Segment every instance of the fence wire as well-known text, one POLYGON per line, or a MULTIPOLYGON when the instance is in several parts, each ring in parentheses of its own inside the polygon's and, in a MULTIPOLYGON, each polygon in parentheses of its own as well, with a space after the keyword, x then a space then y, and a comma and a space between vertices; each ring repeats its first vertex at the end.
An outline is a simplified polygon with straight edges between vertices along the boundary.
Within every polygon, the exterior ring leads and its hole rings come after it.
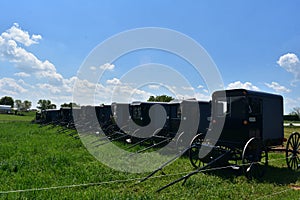
MULTIPOLYGON (((133 178, 121 180, 103 181, 104 182, 88 183, 76 184, 66 185, 56 186, 37 188, 22 189, 16 190, 0 191, 0 194, 21 193, 39 191, 43 191, 61 189, 67 189, 79 187, 84 187, 97 186, 107 184, 124 183, 136 181, 140 181, 146 177, 139 177, 137 178, 133 178)), ((192 171, 187 171, 178 173, 166 174, 158 175, 150 177, 149 179, 154 179, 167 177, 174 176, 185 175, 194 171, 195 170, 190 170, 192 171)), ((293 190, 292 188, 289 188, 284 190, 270 194, 257 198, 258 199, 270 198, 270 197, 274 196, 293 190)), ((232 164, 227 166, 217 167, 201 170, 198 172, 207 172, 220 170, 225 169, 232 168, 232 164)), ((284 160, 287 158, 283 157, 285 158, 279 158, 268 160, 268 162, 272 162, 280 160, 284 160)), ((238 166, 245 166, 242 164, 238 166)))

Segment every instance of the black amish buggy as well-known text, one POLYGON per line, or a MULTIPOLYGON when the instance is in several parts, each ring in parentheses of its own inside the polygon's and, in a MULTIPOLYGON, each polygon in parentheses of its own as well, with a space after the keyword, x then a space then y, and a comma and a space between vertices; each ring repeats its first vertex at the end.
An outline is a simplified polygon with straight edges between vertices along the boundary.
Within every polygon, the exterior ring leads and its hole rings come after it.
POLYGON ((193 133, 188 135, 193 136, 193 135, 201 133, 206 133, 208 129, 210 121, 211 113, 211 103, 206 101, 199 101, 195 99, 190 99, 188 100, 183 100, 175 102, 170 102, 169 105, 171 107, 170 112, 170 116, 168 122, 169 122, 168 127, 171 132, 176 135, 176 134, 186 132, 193 133), (186 121, 188 122, 186 126, 184 126, 180 127, 181 124, 185 122, 186 121))
POLYGON ((213 93, 212 98, 212 117, 210 130, 205 134, 200 134, 196 136, 191 143, 190 156, 191 164, 196 168, 207 168, 216 165, 228 164, 228 161, 233 161, 234 165, 238 166, 238 161, 242 161, 242 167, 245 175, 249 178, 262 176, 267 165, 268 161, 268 151, 273 150, 275 146, 283 145, 284 140, 283 123, 283 98, 279 95, 241 89, 218 91, 213 93), (215 134, 219 132, 219 138, 212 138, 211 135, 215 134), (206 150, 210 152, 201 157, 200 149, 204 155, 206 150), (221 121, 225 122, 222 127, 219 126, 221 121), (214 146, 209 145, 214 142, 214 146))
POLYGON ((188 100, 176 100, 166 104, 168 109, 168 114, 166 123, 165 128, 168 132, 169 137, 167 139, 169 141, 173 140, 174 142, 170 153, 174 156, 169 160, 164 163, 150 174, 140 181, 142 182, 148 179, 176 159, 185 154, 189 151, 190 147, 190 142, 196 134, 205 133, 208 131, 211 115, 211 103, 204 101, 198 101, 195 99, 190 99, 188 100))
POLYGON ((156 142, 168 141, 181 133, 183 133, 182 127, 179 126, 182 121, 196 121, 195 125, 197 133, 203 133, 207 131, 209 123, 208 119, 210 116, 210 103, 208 102, 192 100, 180 100, 182 101, 168 102, 133 102, 130 104, 114 104, 114 116, 118 121, 118 125, 123 127, 131 134, 132 138, 137 141, 146 139, 144 138, 152 139, 156 142), (200 112, 200 116, 196 119, 194 116, 196 111, 200 112), (128 123, 131 119, 133 123, 128 123))
MULTIPOLYGON (((111 105, 112 115, 111 119, 112 125, 107 128, 108 136, 114 140, 121 139, 125 140, 128 143, 141 143, 147 140, 153 139, 156 135, 158 138, 158 133, 161 133, 163 130, 160 125, 161 123, 160 117, 161 112, 156 109, 152 112, 153 116, 149 115, 150 108, 154 105, 160 105, 166 109, 167 103, 162 104, 158 103, 142 102, 135 102, 131 103, 112 103, 111 105)), ((164 111, 168 112, 167 110, 164 111)))
POLYGON ((283 100, 282 96, 278 95, 242 89, 236 89, 232 90, 217 91, 212 94, 212 113, 210 126, 207 132, 196 135, 191 142, 189 152, 190 161, 196 170, 184 176, 161 188, 157 191, 160 191, 182 180, 186 181, 189 177, 206 169, 214 167, 230 166, 235 169, 241 169, 249 179, 262 177, 268 164, 268 151, 285 151, 286 157, 286 162, 289 169, 296 170, 300 169, 300 160, 299 156, 300 152, 300 134, 296 132, 291 134, 289 138, 285 149, 275 147, 283 146, 283 142, 285 141, 283 129, 283 100))
POLYGON ((60 107, 61 122, 63 125, 66 124, 71 123, 73 121, 72 108, 70 107, 62 107, 61 109, 60 107))
POLYGON ((146 126, 151 123, 156 127, 152 132, 151 136, 160 136, 173 138, 177 134, 184 130, 180 130, 180 124, 182 121, 191 120, 189 121, 195 120, 193 116, 198 114, 195 112, 199 112, 199 115, 196 126, 198 128, 196 133, 203 133, 207 131, 209 123, 210 113, 210 103, 208 102, 193 100, 180 100, 182 101, 164 102, 133 102, 130 106, 130 114, 131 118, 137 125, 142 126, 146 126), (165 112, 165 119, 161 119, 161 117, 164 113, 161 113, 164 111, 154 107, 152 106, 158 105, 163 108, 165 112), (152 116, 150 116, 150 108, 154 108, 152 112, 152 116), (162 127, 160 123, 163 120, 166 120, 162 127), (197 109, 194 109, 196 105, 197 109))
POLYGON ((117 140, 118 138, 122 139, 126 139, 127 135, 127 133, 125 133, 129 131, 128 125, 129 126, 128 122, 129 122, 130 117, 129 110, 129 103, 119 103, 113 102, 111 105, 110 122, 108 123, 112 123, 104 130, 104 132, 109 139, 117 140))
MULTIPOLYGON (((107 111, 106 107, 92 106, 88 105, 86 106, 81 106, 80 109, 75 109, 73 110, 73 114, 75 118, 75 125, 78 131, 82 134, 87 134, 85 135, 94 134, 99 134, 99 130, 101 133, 102 127, 101 127, 105 122, 106 124, 105 112, 102 111, 103 108, 107 111)), ((110 105, 109 108, 110 110, 110 105)))
POLYGON ((41 111, 41 115, 42 123, 47 124, 55 124, 59 122, 61 116, 60 114, 60 110, 54 109, 46 109, 41 111))
POLYGON ((111 105, 100 105, 95 107, 96 116, 99 124, 103 132, 106 132, 110 125, 111 126, 113 124, 112 115, 111 105))
POLYGON ((214 107, 213 124, 221 118, 225 117, 225 123, 219 140, 223 143, 228 143, 243 147, 246 142, 253 137, 254 137, 262 141, 265 146, 271 146, 282 145, 284 140, 283 125, 283 100, 282 96, 273 94, 239 89, 234 90, 226 90, 226 97, 222 95, 225 93, 221 91, 213 93, 213 101, 214 107))
POLYGON ((132 102, 129 107, 130 118, 133 122, 130 128, 135 132, 131 135, 137 139, 150 138, 158 140, 165 139, 169 136, 168 121, 171 108, 167 102, 132 102))

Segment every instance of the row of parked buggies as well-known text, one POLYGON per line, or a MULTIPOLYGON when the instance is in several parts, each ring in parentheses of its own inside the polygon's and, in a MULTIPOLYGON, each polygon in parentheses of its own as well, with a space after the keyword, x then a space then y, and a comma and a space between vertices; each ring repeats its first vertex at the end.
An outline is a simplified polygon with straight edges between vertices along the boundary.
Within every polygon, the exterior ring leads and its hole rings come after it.
POLYGON ((161 148, 173 141, 178 151, 175 157, 164 164, 144 179, 144 181, 175 159, 183 155, 188 155, 191 163, 195 170, 160 189, 159 191, 182 180, 186 181, 191 176, 203 170, 217 166, 230 165, 234 168, 242 170, 248 179, 262 177, 268 164, 268 151, 281 151, 285 153, 287 167, 292 170, 300 170, 300 134, 296 132, 290 134, 288 139, 284 138, 283 121, 283 98, 279 95, 241 89, 215 91, 210 101, 187 100, 167 102, 148 102, 114 103, 110 105, 73 107, 74 108, 62 108, 58 110, 45 110, 37 114, 36 121, 44 125, 53 124, 72 129, 77 129, 81 133, 93 134, 97 135, 100 142, 104 137, 111 142, 117 141, 130 144, 129 148, 139 145, 146 147, 137 153, 141 153, 152 148, 161 148), (283 146, 286 141, 285 149, 283 146))

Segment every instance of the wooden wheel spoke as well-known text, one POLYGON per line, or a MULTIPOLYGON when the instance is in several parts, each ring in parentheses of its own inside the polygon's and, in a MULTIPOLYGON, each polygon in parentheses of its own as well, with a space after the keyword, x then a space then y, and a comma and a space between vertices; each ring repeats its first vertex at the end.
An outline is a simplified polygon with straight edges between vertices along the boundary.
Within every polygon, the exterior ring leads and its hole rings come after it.
POLYGON ((292 135, 291 138, 291 147, 294 148, 295 146, 295 135, 292 135))
POLYGON ((199 152, 202 145, 203 140, 204 136, 205 135, 199 134, 194 137, 190 145, 191 147, 189 153, 190 154, 189 156, 190 162, 194 168, 198 168, 203 166, 205 165, 204 161, 203 163, 199 157, 199 152))
POLYGON ((297 170, 298 166, 298 161, 296 157, 294 159, 294 169, 297 170))
POLYGON ((300 138, 298 138, 297 143, 297 145, 295 149, 298 151, 299 151, 300 143, 300 138))
POLYGON ((300 137, 297 137, 295 140, 295 145, 299 146, 299 143, 300 137))
POLYGON ((298 154, 299 154, 300 140, 300 134, 297 132, 295 132, 291 134, 288 140, 286 148, 286 160, 288 168, 292 170, 296 170, 299 169, 299 165, 300 161, 298 154))
POLYGON ((297 169, 300 168, 300 159, 297 155, 297 169))
POLYGON ((295 164, 296 166, 295 159, 295 158, 290 159, 293 161, 291 161, 292 165, 291 164, 292 169, 295 169, 295 164))

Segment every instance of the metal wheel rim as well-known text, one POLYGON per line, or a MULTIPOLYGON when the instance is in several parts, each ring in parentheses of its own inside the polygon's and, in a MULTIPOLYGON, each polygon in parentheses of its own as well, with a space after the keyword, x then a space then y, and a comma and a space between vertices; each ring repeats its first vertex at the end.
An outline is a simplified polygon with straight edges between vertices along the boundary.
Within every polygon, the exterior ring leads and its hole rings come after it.
POLYGON ((256 178, 256 179, 260 178, 264 175, 266 167, 268 164, 268 154, 267 150, 263 145, 259 139, 255 138, 251 138, 246 144, 243 151, 242 156, 243 171, 245 175, 248 179, 251 179, 256 178))
POLYGON ((203 135, 201 134, 197 135, 193 138, 193 139, 190 146, 191 146, 189 152, 189 158, 192 165, 196 169, 201 167, 205 165, 206 164, 202 162, 199 157, 199 152, 201 145, 203 141, 203 135))
POLYGON ((299 158, 300 150, 300 134, 297 132, 293 132, 295 133, 291 134, 287 142, 286 149, 286 160, 288 168, 292 170, 296 170, 300 169, 300 156, 299 158))

